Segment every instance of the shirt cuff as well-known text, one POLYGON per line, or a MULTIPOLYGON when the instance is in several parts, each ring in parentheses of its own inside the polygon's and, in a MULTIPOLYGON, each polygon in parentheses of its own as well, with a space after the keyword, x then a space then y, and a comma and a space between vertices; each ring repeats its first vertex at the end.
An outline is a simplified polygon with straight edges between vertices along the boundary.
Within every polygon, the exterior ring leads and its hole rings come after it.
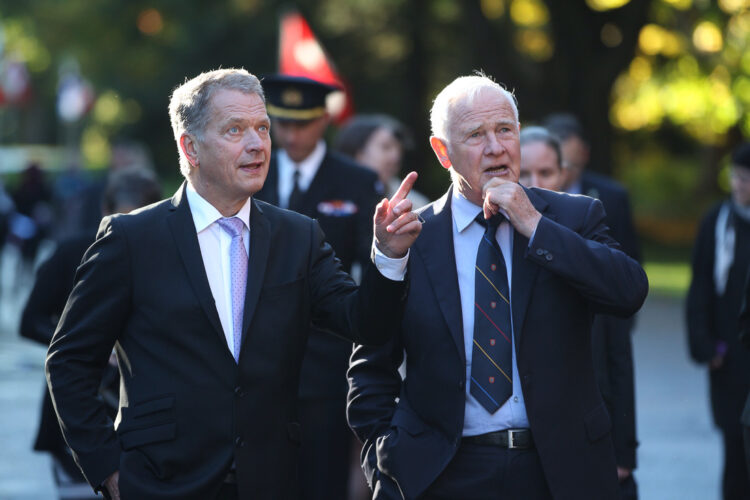
POLYGON ((389 258, 379 250, 374 243, 372 247, 373 262, 380 273, 385 277, 393 281, 404 281, 406 273, 406 269, 410 250, 408 250, 406 255, 401 258, 389 258))
POLYGON ((532 248, 531 247, 533 243, 538 225, 537 228, 535 228, 530 238, 529 239, 528 248, 532 248))

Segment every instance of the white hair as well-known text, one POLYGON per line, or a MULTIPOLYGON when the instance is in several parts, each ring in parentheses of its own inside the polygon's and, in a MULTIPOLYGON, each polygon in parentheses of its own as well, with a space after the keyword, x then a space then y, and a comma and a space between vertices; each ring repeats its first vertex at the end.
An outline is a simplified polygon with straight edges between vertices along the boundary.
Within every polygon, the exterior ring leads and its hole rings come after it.
POLYGON ((180 171, 186 178, 190 172, 191 166, 179 145, 180 138, 184 132, 193 135, 196 139, 201 140, 206 126, 209 120, 210 100, 216 91, 222 89, 239 91, 246 94, 256 94, 265 102, 263 89, 258 78, 245 70, 231 68, 211 71, 202 73, 179 86, 173 91, 169 106, 170 119, 180 158, 180 171))
POLYGON ((458 102, 465 102, 470 105, 482 89, 489 89, 498 91, 507 98, 513 110, 516 121, 520 120, 516 98, 512 93, 483 73, 477 71, 476 75, 458 77, 441 91, 434 100, 430 115, 432 135, 446 141, 452 107, 458 102))

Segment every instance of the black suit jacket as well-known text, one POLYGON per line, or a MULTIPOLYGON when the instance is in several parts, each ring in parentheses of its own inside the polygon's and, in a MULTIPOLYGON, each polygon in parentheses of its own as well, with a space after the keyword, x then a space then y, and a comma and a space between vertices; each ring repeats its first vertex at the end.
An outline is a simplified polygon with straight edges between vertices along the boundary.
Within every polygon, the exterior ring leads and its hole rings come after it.
MULTIPOLYGON (((616 498, 617 486, 614 452, 610 437, 611 422, 596 384, 591 359, 590 323, 594 312, 633 315, 646 297, 647 279, 639 264, 617 249, 617 244, 607 235, 600 202, 533 188, 527 191, 530 200, 543 215, 530 247, 528 239, 514 232, 511 300, 517 362, 530 425, 550 489, 555 498, 616 498)), ((462 434, 466 394, 465 356, 460 301, 452 235, 450 192, 420 212, 425 221, 420 237, 412 248, 408 268, 410 286, 403 320, 395 338, 382 348, 355 347, 348 372, 350 387, 348 413, 349 423, 363 442, 363 469, 378 498, 416 498, 434 481, 456 453, 462 434), (406 350, 406 377, 402 384, 397 369, 406 350)))
MULTIPOLYGON (((634 318, 618 318, 599 314, 592 323, 592 344, 595 373, 607 407, 613 421, 612 435, 616 453, 617 465, 631 469, 636 467, 636 449, 638 445, 636 434, 635 397, 631 334, 634 318)), ((585 171, 582 176, 581 185, 583 194, 599 199, 603 204, 606 214, 605 222, 609 228, 609 234, 620 244, 623 251, 640 262, 640 249, 632 217, 628 193, 620 184, 602 175, 585 171)))
MULTIPOLYGON (((325 239, 333 248, 345 271, 350 272, 353 263, 365 264, 369 261, 372 242, 373 218, 375 206, 384 193, 376 189, 377 174, 334 152, 327 151, 312 182, 302 198, 299 213, 317 220, 325 235, 325 239), (337 202, 349 203, 337 210, 337 202)), ((299 395, 303 398, 338 398, 343 401, 347 393, 346 371, 352 348, 352 343, 330 336, 312 326, 306 354, 303 361, 299 395)), ((255 198, 278 206, 278 175, 277 158, 275 154, 271 158, 268 177, 262 190, 256 194, 255 198)))
POLYGON ((722 296, 716 292, 714 283, 715 243, 715 230, 721 204, 710 209, 701 223, 693 250, 692 261, 692 278, 686 301, 687 332, 691 356, 694 361, 707 364, 715 354, 716 344, 719 340, 726 342, 728 349, 722 365, 719 369, 709 370, 712 411, 717 425, 722 429, 736 431, 743 403, 750 389, 750 352, 740 345, 738 317, 741 312, 745 281, 750 263, 750 223, 734 215, 736 237, 733 263, 730 268, 725 292, 722 296))
POLYGON ((296 489, 296 466, 300 434, 296 413, 299 373, 310 322, 359 342, 382 343, 390 336, 399 317, 405 283, 389 281, 368 266, 359 290, 342 268, 316 223, 309 218, 253 200, 250 218, 250 254, 240 356, 237 364, 227 346, 206 275, 195 228, 183 186, 175 197, 126 215, 107 217, 102 221, 97 240, 84 256, 74 287, 50 347, 46 364, 48 381, 64 435, 89 483, 97 487, 112 471, 120 470, 120 489, 124 499, 213 499, 232 462, 236 465, 240 498, 292 498, 296 489), (97 380, 114 344, 122 375, 119 412, 115 430, 95 396, 97 380))

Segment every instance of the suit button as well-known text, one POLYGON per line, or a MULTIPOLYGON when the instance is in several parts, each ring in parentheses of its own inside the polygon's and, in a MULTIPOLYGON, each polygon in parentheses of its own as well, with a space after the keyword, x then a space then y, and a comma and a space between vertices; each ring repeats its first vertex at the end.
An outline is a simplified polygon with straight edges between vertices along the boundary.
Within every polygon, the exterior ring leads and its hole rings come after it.
POLYGON ((545 253, 543 249, 540 248, 536 250, 536 254, 539 256, 544 255, 544 253, 545 253))
POLYGON ((241 437, 237 436, 235 440, 235 445, 238 447, 244 447, 244 441, 241 437))
POLYGON ((547 261, 549 261, 553 260, 553 255, 551 254, 545 254, 547 255, 545 257, 547 261))
POLYGON ((464 388, 464 383, 463 381, 459 381, 458 384, 458 388, 461 390, 465 389, 464 388))
POLYGON ((243 392, 241 386, 237 386, 236 388, 235 386, 234 392, 237 396, 241 397, 243 396, 243 392))

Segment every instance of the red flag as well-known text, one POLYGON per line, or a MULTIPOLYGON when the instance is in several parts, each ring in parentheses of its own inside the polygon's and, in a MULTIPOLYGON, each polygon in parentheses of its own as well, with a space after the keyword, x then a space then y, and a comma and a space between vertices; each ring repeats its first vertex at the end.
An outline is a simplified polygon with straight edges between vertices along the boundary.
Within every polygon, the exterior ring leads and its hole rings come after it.
POLYGON ((344 90, 331 93, 327 99, 328 110, 336 124, 341 124, 354 114, 354 108, 352 95, 350 87, 337 72, 333 63, 315 36, 306 20, 297 12, 290 12, 282 15, 280 24, 279 57, 278 65, 280 74, 306 77, 320 82, 339 86, 344 90))

